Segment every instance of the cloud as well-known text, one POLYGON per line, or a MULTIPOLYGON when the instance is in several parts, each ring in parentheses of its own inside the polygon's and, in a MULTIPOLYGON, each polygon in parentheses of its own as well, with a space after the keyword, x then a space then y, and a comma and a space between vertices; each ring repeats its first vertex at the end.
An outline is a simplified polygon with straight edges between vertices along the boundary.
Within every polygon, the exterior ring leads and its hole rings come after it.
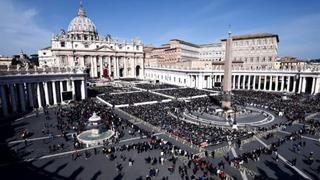
POLYGON ((38 49, 48 46, 50 42, 51 32, 46 29, 41 27, 36 21, 37 16, 39 16, 38 11, 34 8, 29 8, 23 7, 13 1, 9 0, 10 1, 0 1, 0 49, 0 54, 5 55, 11 55, 19 53, 22 50, 28 54, 37 53, 38 49))

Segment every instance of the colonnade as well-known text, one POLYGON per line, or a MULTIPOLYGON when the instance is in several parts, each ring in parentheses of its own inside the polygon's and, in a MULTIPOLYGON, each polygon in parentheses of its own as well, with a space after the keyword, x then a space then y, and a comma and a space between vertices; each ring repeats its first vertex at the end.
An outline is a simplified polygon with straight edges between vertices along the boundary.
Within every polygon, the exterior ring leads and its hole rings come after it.
POLYGON ((11 114, 22 113, 35 108, 41 108, 45 106, 52 106, 58 104, 63 104, 67 100, 79 100, 87 98, 87 94, 86 79, 70 79, 65 79, 42 81, 31 81, 34 79, 30 79, 30 81, 12 82, 1 82, 0 87, 0 98, 2 114, 5 116, 7 116, 11 114))

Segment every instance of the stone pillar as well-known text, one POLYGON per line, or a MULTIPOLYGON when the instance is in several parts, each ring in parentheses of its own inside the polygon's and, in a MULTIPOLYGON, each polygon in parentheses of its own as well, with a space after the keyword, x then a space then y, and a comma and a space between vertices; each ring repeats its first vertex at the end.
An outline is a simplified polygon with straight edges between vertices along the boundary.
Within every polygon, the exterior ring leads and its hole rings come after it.
POLYGON ((302 77, 300 77, 299 80, 298 93, 301 93, 302 83, 302 77))
POLYGON ((243 75, 242 88, 243 90, 247 89, 245 88, 246 80, 246 75, 243 75))
POLYGON ((284 90, 285 77, 283 76, 281 76, 281 90, 279 91, 283 92, 284 90))
POLYGON ((319 93, 320 89, 319 91, 320 85, 320 78, 318 77, 317 76, 315 83, 316 81, 315 88, 314 94, 315 94, 319 93))
POLYGON ((94 77, 94 67, 93 56, 90 56, 90 77, 94 77))
POLYGON ((33 99, 34 101, 33 94, 33 84, 32 83, 28 83, 27 85, 28 87, 27 88, 28 92, 29 106, 33 108, 34 107, 34 103, 33 99))
POLYGON ((96 55, 94 58, 94 70, 95 68, 94 74, 95 72, 94 77, 98 77, 98 69, 97 64, 98 58, 96 55))
POLYGON ((41 108, 42 106, 41 94, 40 87, 40 83, 36 83, 37 87, 37 97, 38 107, 41 108))
POLYGON ((266 91, 267 80, 267 76, 265 74, 264 79, 264 89, 262 90, 266 91))
POLYGON ((108 74, 110 78, 111 76, 111 58, 112 57, 108 56, 108 74))
POLYGON ((315 86, 316 78, 312 77, 312 83, 311 94, 314 94, 315 90, 315 86))
POLYGON ((119 57, 116 57, 116 73, 118 79, 119 77, 119 57))
POLYGON ((57 94, 56 85, 55 81, 52 81, 52 86, 53 100, 53 104, 56 105, 57 103, 57 94))
POLYGON ((26 106, 25 95, 24 88, 24 84, 20 84, 18 85, 19 89, 18 87, 19 91, 20 101, 21 107, 21 111, 24 112, 26 111, 26 106))
POLYGON ((275 76, 275 91, 278 91, 278 76, 275 76))
POLYGON ((296 80, 297 82, 296 77, 292 77, 294 78, 293 84, 293 88, 292 92, 294 92, 295 94, 296 90, 296 80))
POLYGON ((126 57, 123 57, 123 77, 125 77, 126 79, 127 75, 127 61, 126 57))
POLYGON ((12 110, 15 114, 17 111, 17 103, 16 92, 14 86, 14 84, 10 84, 9 86, 11 99, 12 109, 12 110))
POLYGON ((301 92, 304 93, 305 93, 306 87, 306 77, 301 78, 303 79, 302 83, 303 81, 302 85, 302 89, 301 92))
POLYGON ((256 90, 256 85, 255 87, 256 83, 256 75, 254 75, 253 80, 253 84, 252 82, 253 86, 253 90, 256 90))
POLYGON ((48 86, 47 82, 44 82, 44 88, 43 86, 44 90, 45 96, 46 105, 50 105, 49 101, 49 97, 48 86))
POLYGON ((8 116, 8 108, 6 95, 4 85, 0 85, 0 91, 1 99, 2 107, 2 111, 4 116, 8 116))
POLYGON ((87 81, 83 80, 81 82, 81 99, 86 99, 87 97, 87 95, 86 82, 87 81))
POLYGON ((103 63, 104 65, 103 60, 102 56, 98 56, 100 57, 100 78, 104 77, 103 76, 103 63))
POLYGON ((290 92, 291 79, 289 75, 288 78, 287 76, 288 80, 287 83, 288 81, 287 88, 287 92, 290 92))
POLYGON ((241 75, 238 75, 238 83, 237 81, 238 85, 237 89, 242 89, 240 87, 241 79, 241 75))
POLYGON ((261 76, 260 74, 259 79, 258 90, 261 90, 261 76))
POLYGON ((251 85, 251 75, 249 75, 248 78, 247 89, 250 90, 251 88, 250 89, 251 85))
POLYGON ((60 81, 60 89, 59 96, 60 94, 61 104, 63 101, 62 93, 63 91, 63 81, 60 81))
POLYGON ((72 84, 72 96, 73 100, 76 100, 76 96, 75 85, 75 81, 73 80, 71 80, 72 84))
POLYGON ((235 85, 236 77, 235 79, 236 75, 233 75, 233 89, 236 89, 235 85))
POLYGON ((270 76, 269 87, 269 91, 272 91, 272 88, 273 76, 270 76))

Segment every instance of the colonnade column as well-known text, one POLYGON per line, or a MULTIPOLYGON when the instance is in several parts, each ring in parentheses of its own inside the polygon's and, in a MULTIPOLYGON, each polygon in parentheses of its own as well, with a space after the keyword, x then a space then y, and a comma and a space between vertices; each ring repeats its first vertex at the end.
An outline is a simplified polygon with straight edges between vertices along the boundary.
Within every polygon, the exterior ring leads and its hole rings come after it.
POLYGON ((49 97, 48 86, 47 82, 44 82, 44 87, 43 85, 45 95, 45 99, 46 103, 44 104, 49 105, 49 97))
POLYGON ((261 90, 261 76, 259 76, 259 81, 257 82, 259 82, 258 86, 258 90, 261 90))
POLYGON ((34 104, 33 99, 34 101, 33 94, 33 84, 32 83, 28 83, 27 85, 28 95, 29 102, 29 106, 33 108, 34 106, 34 104))
POLYGON ((57 94, 55 81, 52 81, 52 86, 53 100, 54 105, 57 104, 57 94))
POLYGON ((37 85, 37 95, 38 107, 41 108, 42 106, 41 94, 40 87, 40 83, 35 84, 37 85))
POLYGON ((17 111, 17 103, 16 92, 13 84, 10 84, 9 86, 11 99, 12 106, 12 110, 15 114, 17 111))
POLYGON ((21 85, 21 82, 18 86, 20 99, 21 109, 22 112, 25 112, 26 110, 26 104, 25 97, 24 86, 23 82, 21 85))
POLYGON ((275 91, 278 91, 278 78, 280 77, 276 76, 275 77, 275 91))
POLYGON ((253 84, 252 82, 253 86, 253 90, 256 90, 256 85, 255 87, 256 83, 256 75, 254 75, 253 80, 253 84))
POLYGON ((245 89, 246 75, 243 75, 242 89, 245 89))
POLYGON ((304 93, 305 93, 306 87, 306 77, 303 77, 302 80, 302 88, 301 92, 304 93))
POLYGON ((101 58, 99 58, 100 62, 100 78, 104 77, 103 76, 103 60, 102 56, 98 56, 101 58))
POLYGON ((111 76, 111 58, 112 57, 108 56, 108 74, 110 78, 111 76))
POLYGON ((267 76, 265 74, 264 79, 264 89, 262 90, 266 91, 267 80, 267 76))
POLYGON ((279 91, 283 92, 284 88, 285 78, 284 76, 281 76, 281 90, 279 91))
POLYGON ((272 91, 272 86, 273 76, 270 76, 269 85, 269 91, 272 91))
POLYGON ((3 115, 6 116, 8 115, 8 107, 7 100, 5 92, 4 85, 0 85, 0 93, 1 97, 2 109, 3 115))
POLYGON ((251 88, 251 75, 248 76, 248 81, 247 85, 248 85, 247 89, 250 90, 251 88))
POLYGON ((238 75, 238 85, 237 89, 240 89, 241 76, 242 75, 238 75))
POLYGON ((233 89, 237 88, 235 87, 236 81, 236 77, 235 79, 236 75, 233 75, 233 89))
POLYGON ((314 94, 315 94, 319 93, 319 90, 320 86, 319 88, 320 84, 320 78, 318 77, 317 77, 315 82, 316 84, 315 85, 315 89, 314 94))
POLYGON ((297 82, 296 77, 292 77, 294 78, 293 83, 293 88, 292 92, 294 92, 295 94, 296 90, 296 80, 297 82))
POLYGON ((75 85, 75 81, 73 80, 71 80, 72 84, 72 97, 74 101, 76 98, 75 85))
POLYGON ((60 81, 60 92, 59 92, 61 103, 63 102, 62 91, 63 93, 63 81, 60 81))
POLYGON ((290 92, 291 79, 289 75, 287 78, 288 78, 287 83, 288 81, 287 88, 287 92, 290 92))
POLYGON ((81 82, 81 99, 86 99, 87 97, 87 95, 86 82, 87 81, 83 80, 81 82))

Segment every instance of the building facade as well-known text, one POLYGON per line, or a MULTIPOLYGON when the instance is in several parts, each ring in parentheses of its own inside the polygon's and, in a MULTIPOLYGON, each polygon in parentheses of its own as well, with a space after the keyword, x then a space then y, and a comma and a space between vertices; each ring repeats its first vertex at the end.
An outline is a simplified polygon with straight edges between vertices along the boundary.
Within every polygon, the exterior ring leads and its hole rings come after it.
POLYGON ((116 79, 124 77, 142 78, 144 73, 143 71, 144 67, 143 62, 143 45, 140 39, 135 39, 129 42, 127 41, 116 39, 108 35, 104 37, 99 37, 95 24, 87 17, 84 9, 81 3, 77 16, 69 23, 67 32, 63 29, 58 35, 54 35, 51 40, 51 46, 38 51, 39 57, 39 65, 42 67, 52 67, 56 66, 65 67, 65 66, 72 67, 77 67, 82 69, 86 69, 91 78, 99 78, 103 77, 107 78, 116 79))

